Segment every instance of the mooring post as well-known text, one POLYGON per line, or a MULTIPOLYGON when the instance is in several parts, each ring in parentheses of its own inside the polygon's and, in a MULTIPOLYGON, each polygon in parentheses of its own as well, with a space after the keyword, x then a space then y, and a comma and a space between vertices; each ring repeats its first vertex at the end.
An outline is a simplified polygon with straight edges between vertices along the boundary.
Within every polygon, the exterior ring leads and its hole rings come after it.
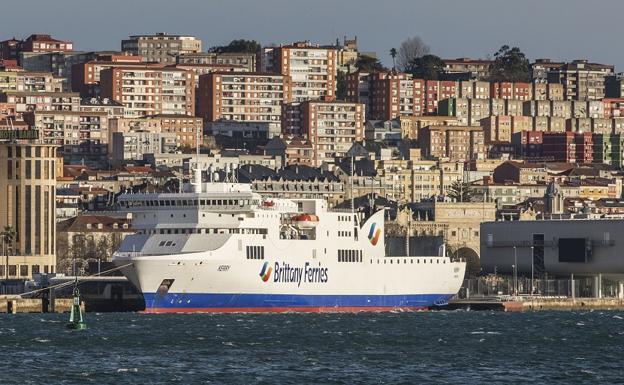
POLYGON ((55 292, 53 288, 52 287, 49 291, 49 301, 50 305, 49 306, 50 312, 54 313, 55 311, 55 292))

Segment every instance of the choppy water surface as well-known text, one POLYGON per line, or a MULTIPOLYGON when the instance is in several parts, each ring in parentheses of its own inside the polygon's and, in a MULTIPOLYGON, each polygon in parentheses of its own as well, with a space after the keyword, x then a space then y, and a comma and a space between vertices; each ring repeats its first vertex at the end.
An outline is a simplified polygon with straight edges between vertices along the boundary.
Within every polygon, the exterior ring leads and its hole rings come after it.
POLYGON ((424 312, 418 313, 305 315, 301 314, 161 315, 131 314, 87 314, 88 331, 67 331, 63 328, 68 315, 0 315, 0 347, 4 364, 0 374, 0 384, 253 384, 342 384, 365 383, 385 384, 444 383, 620 383, 624 381, 622 361, 624 350, 624 312, 549 312, 527 313, 453 312, 424 312))

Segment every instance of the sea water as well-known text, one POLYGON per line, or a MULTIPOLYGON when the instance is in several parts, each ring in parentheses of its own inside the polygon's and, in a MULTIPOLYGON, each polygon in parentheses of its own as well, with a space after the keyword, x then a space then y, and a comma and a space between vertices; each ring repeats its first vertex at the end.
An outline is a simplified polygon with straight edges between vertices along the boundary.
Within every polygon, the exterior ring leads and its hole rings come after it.
POLYGON ((397 384, 442 383, 457 384, 510 383, 587 384, 624 382, 624 314, 620 312, 552 312, 518 313, 456 311, 440 312, 330 314, 231 314, 221 315, 199 314, 190 315, 106 314, 86 313, 87 331, 70 331, 65 329, 67 314, 34 314, 0 315, 0 348, 3 364, 0 373, 0 384, 397 384))

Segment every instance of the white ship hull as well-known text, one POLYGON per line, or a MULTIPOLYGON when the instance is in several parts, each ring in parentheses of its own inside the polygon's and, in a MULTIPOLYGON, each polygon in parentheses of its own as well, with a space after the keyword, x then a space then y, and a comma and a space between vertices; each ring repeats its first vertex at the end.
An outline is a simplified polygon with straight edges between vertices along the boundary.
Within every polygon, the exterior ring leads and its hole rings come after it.
POLYGON ((446 257, 384 257, 363 262, 354 267, 302 258, 281 258, 270 261, 256 261, 208 260, 198 255, 181 256, 118 258, 117 264, 133 263, 122 271, 144 293, 147 312, 212 312, 353 311, 416 310, 444 304, 457 293, 462 283, 465 267, 464 262, 452 262, 446 257), (172 280, 172 285, 166 293, 157 292, 163 280, 172 280), (264 282, 268 268, 272 270, 264 282))
POLYGON ((144 294, 147 312, 317 311, 374 311, 398 309, 420 309, 443 304, 459 290, 464 276, 465 262, 452 262, 448 257, 385 257, 384 211, 378 211, 362 222, 359 214, 327 210, 325 201, 312 199, 262 201, 260 196, 238 185, 214 184, 193 193, 130 195, 120 198, 122 205, 133 211, 133 226, 138 233, 125 238, 113 261, 120 266, 127 265, 121 270, 144 294))

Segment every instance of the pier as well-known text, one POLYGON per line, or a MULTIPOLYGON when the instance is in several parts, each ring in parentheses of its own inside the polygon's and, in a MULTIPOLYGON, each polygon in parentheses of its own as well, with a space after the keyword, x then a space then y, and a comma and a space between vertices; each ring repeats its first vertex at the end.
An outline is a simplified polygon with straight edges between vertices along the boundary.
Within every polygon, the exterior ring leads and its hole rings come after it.
MULTIPOLYGON (((0 313, 7 313, 11 314, 22 313, 62 313, 71 311, 72 302, 72 298, 54 298, 47 302, 41 298, 23 298, 17 295, 15 296, 0 296, 0 313)), ((81 304, 83 311, 85 305, 83 300, 81 304)))
POLYGON ((614 298, 572 298, 558 297, 560 298, 532 296, 534 297, 487 297, 475 299, 460 299, 452 300, 446 305, 438 307, 432 307, 431 310, 460 310, 483 311, 503 311, 512 312, 535 311, 572 311, 595 310, 609 310, 624 311, 624 299, 614 298))

